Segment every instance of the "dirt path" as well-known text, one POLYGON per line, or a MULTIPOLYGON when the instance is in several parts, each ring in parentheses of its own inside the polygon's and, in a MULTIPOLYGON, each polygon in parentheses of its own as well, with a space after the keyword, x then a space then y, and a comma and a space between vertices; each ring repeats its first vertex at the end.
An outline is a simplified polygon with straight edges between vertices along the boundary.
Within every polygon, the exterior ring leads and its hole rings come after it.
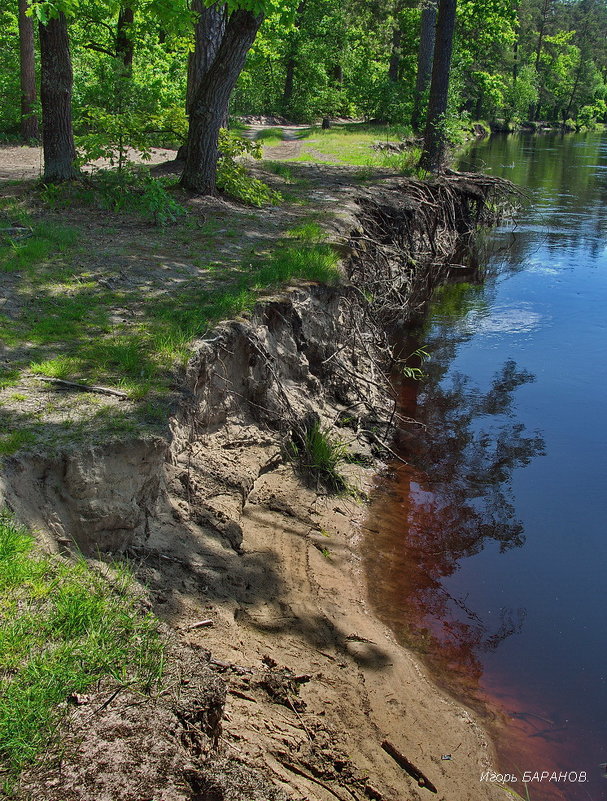
POLYGON ((279 145, 264 146, 264 157, 271 160, 281 160, 292 159, 298 156, 301 151, 301 144, 297 137, 298 133, 309 128, 309 125, 290 125, 286 126, 263 123, 253 123, 248 126, 245 135, 253 139, 257 139, 260 133, 267 130, 274 130, 282 132, 283 140, 279 145))
MULTIPOLYGON (((24 181, 41 178, 43 169, 43 155, 41 147, 36 147, 12 145, 0 146, 0 181, 24 181)), ((129 158, 138 163, 153 165, 167 161, 175 156, 175 151, 166 149, 155 148, 151 149, 151 159, 143 162, 135 151, 129 152, 129 158)), ((98 167, 104 167, 109 166, 108 161, 100 160, 94 163, 98 167)))

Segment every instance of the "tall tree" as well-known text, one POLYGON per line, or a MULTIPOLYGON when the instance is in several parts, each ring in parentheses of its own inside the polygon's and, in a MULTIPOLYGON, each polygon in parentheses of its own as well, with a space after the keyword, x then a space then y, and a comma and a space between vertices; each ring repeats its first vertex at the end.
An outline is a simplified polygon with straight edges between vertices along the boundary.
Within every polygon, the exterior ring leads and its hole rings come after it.
POLYGON ((216 180, 219 132, 227 116, 230 95, 243 68, 247 53, 253 42, 263 19, 263 14, 241 9, 231 12, 215 60, 197 88, 190 107, 187 157, 181 181, 182 186, 200 194, 214 194, 216 190, 216 180))
POLYGON ((44 181, 55 182, 71 179, 77 175, 75 146, 73 135, 71 102, 73 79, 67 22, 64 12, 58 12, 49 19, 39 21, 41 72, 42 133, 44 160, 44 181))
POLYGON ((132 33, 132 28, 134 21, 134 8, 127 4, 120 8, 117 22, 116 35, 116 55, 121 61, 126 75, 131 75, 134 55, 134 43, 132 33))
POLYGON ((37 94, 36 86, 35 57, 34 24, 32 17, 27 14, 29 4, 27 0, 18 0, 18 17, 20 61, 21 118, 20 132, 23 139, 27 141, 38 138, 39 132, 38 120, 35 109, 37 94))
POLYGON ((202 0, 193 0, 192 9, 196 15, 196 19, 194 31, 194 49, 190 54, 188 62, 188 73, 186 110, 188 114, 199 86, 215 60, 225 32, 228 16, 226 3, 216 2, 206 7, 202 0))
POLYGON ((436 36, 427 118, 424 136, 424 143, 419 166, 432 172, 439 172, 444 165, 447 145, 447 139, 445 127, 452 52, 456 13, 456 0, 440 0, 437 13, 436 36))
POLYGON ((411 121, 413 130, 418 133, 421 123, 424 99, 431 79, 435 40, 435 30, 437 10, 436 0, 422 0, 422 5, 420 23, 420 38, 418 50, 416 81, 414 96, 414 103, 411 121))

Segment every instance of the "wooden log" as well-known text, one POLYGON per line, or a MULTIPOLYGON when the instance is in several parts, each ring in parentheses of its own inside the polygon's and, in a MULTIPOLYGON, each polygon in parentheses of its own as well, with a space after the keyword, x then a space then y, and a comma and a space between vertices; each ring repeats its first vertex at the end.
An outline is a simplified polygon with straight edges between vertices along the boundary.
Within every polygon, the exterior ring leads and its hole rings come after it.
POLYGON ((389 741, 385 740, 381 744, 382 749, 388 753, 401 768, 417 781, 418 785, 427 789, 434 793, 437 793, 437 789, 430 780, 397 749, 389 741))
POLYGON ((125 392, 105 387, 84 384, 61 379, 41 376, 35 376, 38 380, 59 385, 85 392, 89 392, 109 395, 118 397, 122 399, 127 399, 129 395, 125 392))

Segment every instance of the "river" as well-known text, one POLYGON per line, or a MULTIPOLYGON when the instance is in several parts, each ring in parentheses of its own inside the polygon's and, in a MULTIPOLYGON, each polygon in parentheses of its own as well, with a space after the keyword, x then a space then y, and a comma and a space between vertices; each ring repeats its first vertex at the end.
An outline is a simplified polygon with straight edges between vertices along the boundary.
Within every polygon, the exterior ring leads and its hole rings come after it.
POLYGON ((511 787, 532 801, 606 801, 607 783, 601 764, 607 762, 607 623, 605 589, 607 570, 607 401, 607 133, 501 136, 476 144, 459 167, 507 177, 530 191, 530 202, 514 221, 489 233, 483 245, 484 282, 470 278, 437 291, 424 326, 412 333, 409 350, 422 345, 429 354, 423 380, 401 382, 401 413, 417 421, 401 427, 395 448, 407 463, 393 462, 375 491, 366 528, 365 559, 369 590, 375 610, 403 642, 420 652, 437 680, 483 716, 498 746, 499 769, 516 777, 511 787))

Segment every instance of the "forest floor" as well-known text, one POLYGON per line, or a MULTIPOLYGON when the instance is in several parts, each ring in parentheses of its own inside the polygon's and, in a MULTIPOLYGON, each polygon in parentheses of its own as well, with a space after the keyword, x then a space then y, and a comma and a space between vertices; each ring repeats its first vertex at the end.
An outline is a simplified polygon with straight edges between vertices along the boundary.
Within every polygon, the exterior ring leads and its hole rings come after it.
MULTIPOLYGON (((490 801, 507 797, 504 789, 478 779, 494 760, 491 744, 475 716, 436 687, 416 657, 396 643, 392 634, 374 617, 366 601, 360 547, 366 508, 352 497, 331 496, 303 483, 272 437, 259 428, 236 423, 189 447, 187 469, 176 463, 169 504, 147 531, 144 547, 129 556, 155 614, 170 629, 172 689, 148 701, 101 685, 70 712, 66 737, 70 747, 51 754, 22 778, 21 797, 61 801, 180 801, 184 799, 340 801, 415 801, 432 795, 415 770, 435 784, 441 801, 490 801), (247 782, 205 790, 193 779, 198 725, 184 713, 192 654, 205 655, 207 669, 228 683, 219 750, 228 778, 235 764, 253 769, 247 782), (195 493, 230 507, 232 494, 248 487, 241 514, 242 548, 237 550, 208 527, 192 496, 191 474, 200 478, 195 493), (381 746, 386 739, 407 757, 409 768, 404 770, 381 746)), ((341 163, 331 137, 315 133, 299 140, 308 129, 288 128, 266 147, 266 162, 253 168, 286 198, 283 205, 257 210, 221 199, 180 198, 188 213, 167 227, 157 227, 127 208, 110 212, 89 195, 54 197, 35 188, 41 157, 35 148, 0 148, 0 194, 10 225, 26 225, 31 232, 6 259, 0 273, 0 452, 13 457, 20 479, 19 502, 41 513, 56 485, 63 500, 93 492, 92 509, 104 490, 82 486, 103 476, 104 454, 134 439, 142 443, 167 434, 167 414, 181 403, 183 365, 189 354, 188 339, 208 332, 223 315, 247 319, 252 301, 277 290, 275 253, 303 254, 305 260, 325 258, 325 240, 342 247, 354 222, 352 197, 357 188, 394 176, 394 170, 376 163, 371 151, 362 165, 341 163), (84 393, 43 378, 99 383, 120 394, 84 393), (245 277, 268 268, 265 286, 245 277), (77 459, 93 443, 91 468, 77 459), (33 470, 32 489, 23 489, 26 471, 33 470), (308 163, 317 151, 325 163, 308 163), (66 449, 76 455, 52 461, 66 449), (35 494, 44 485, 44 502, 35 494)), ((119 492, 130 479, 125 470, 140 457, 134 448, 117 472, 106 469, 109 490, 119 492)), ((350 466, 349 480, 362 498, 373 486, 374 469, 350 466)), ((157 174, 171 174, 179 169, 161 150, 153 154, 157 174)), ((290 280, 305 289, 311 277, 295 271, 290 280)), ((302 387, 293 387, 293 405, 302 387)))

